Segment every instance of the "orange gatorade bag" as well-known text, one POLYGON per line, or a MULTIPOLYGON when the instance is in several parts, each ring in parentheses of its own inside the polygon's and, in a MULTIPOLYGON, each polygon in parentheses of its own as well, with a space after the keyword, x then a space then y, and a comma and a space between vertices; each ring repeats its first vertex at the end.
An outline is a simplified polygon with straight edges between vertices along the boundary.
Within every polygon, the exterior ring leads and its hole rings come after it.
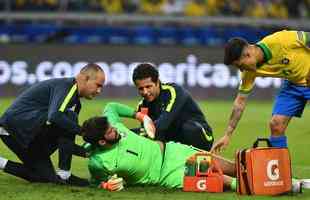
POLYGON ((236 170, 238 183, 237 188, 237 194, 258 195, 277 195, 287 193, 291 191, 292 184, 291 171, 291 165, 289 152, 287 148, 282 148, 272 147, 268 139, 266 138, 258 138, 254 144, 252 148, 241 150, 236 151, 236 170), (258 143, 263 141, 267 143, 268 147, 258 147, 258 143))
POLYGON ((192 156, 188 158, 185 164, 185 170, 183 184, 183 191, 189 192, 223 192, 223 173, 219 165, 216 160, 212 159, 210 153, 197 153, 192 156))

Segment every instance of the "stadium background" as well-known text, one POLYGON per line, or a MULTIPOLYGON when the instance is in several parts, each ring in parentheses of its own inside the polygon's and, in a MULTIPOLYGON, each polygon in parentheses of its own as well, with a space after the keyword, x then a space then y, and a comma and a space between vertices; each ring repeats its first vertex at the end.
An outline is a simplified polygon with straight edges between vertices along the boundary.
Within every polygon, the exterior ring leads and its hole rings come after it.
MULTIPOLYGON (((189 89, 193 96, 198 100, 215 131, 215 137, 219 138, 223 132, 229 116, 232 102, 236 93, 239 74, 234 70, 223 64, 223 48, 228 39, 236 36, 243 37, 252 42, 256 42, 262 37, 277 30, 290 29, 310 31, 310 0, 159 0, 1 0, 0 5, 0 112, 1 114, 19 92, 33 83, 53 77, 74 76, 85 62, 98 62, 108 74, 108 81, 101 96, 96 101, 86 102, 81 117, 81 121, 100 112, 105 103, 110 100, 118 100, 134 106, 138 100, 137 93, 133 86, 131 79, 132 70, 138 62, 152 62, 159 67, 161 79, 165 82, 175 82, 189 89)), ((132 199, 161 199, 165 198, 192 199, 223 199, 240 198, 232 193, 217 195, 185 194, 180 192, 153 188, 146 190, 138 187, 119 194, 108 194, 92 190, 55 188, 39 184, 39 187, 24 184, 21 180, 0 173, 0 192, 5 191, 0 199, 33 199, 45 197, 50 199, 75 198, 81 196, 86 199, 109 198, 132 199)), ((236 148, 249 147, 256 136, 268 136, 268 121, 271 111, 273 98, 281 83, 279 79, 259 78, 256 83, 256 87, 244 117, 239 126, 236 137, 224 155, 232 159, 236 148)), ((305 109, 305 116, 300 120, 293 121, 288 130, 293 168, 297 176, 310 177, 309 162, 304 158, 310 136, 306 122, 310 113, 305 109)), ((74 172, 87 176, 84 160, 75 159, 74 172)), ((0 155, 15 157, 0 143, 0 155)), ((310 192, 303 195, 289 198, 308 199, 310 192)), ((128 125, 134 125, 129 120, 128 125)))

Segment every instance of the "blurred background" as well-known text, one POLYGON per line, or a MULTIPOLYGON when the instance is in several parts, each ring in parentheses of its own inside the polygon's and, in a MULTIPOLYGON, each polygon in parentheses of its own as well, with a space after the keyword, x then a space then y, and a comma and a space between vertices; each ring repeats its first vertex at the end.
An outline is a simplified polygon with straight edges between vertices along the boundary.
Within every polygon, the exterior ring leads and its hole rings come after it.
MULTIPOLYGON (((223 64, 223 48, 228 39, 232 37, 242 37, 253 43, 273 32, 284 29, 288 29, 310 31, 310 0, 0 0, 0 96, 15 96, 22 88, 34 83, 54 77, 74 76, 86 62, 97 62, 106 71, 108 79, 103 96, 108 97, 137 97, 137 93, 134 88, 131 79, 132 69, 140 62, 151 62, 158 66, 162 82, 175 82, 189 89, 195 98, 204 99, 233 99, 238 85, 239 74, 234 70, 223 64)), ((269 78, 258 78, 256 82, 256 92, 253 98, 262 99, 272 99, 275 91, 281 84, 281 80, 269 78)))
MULTIPOLYGON (((270 33, 285 29, 310 31, 310 0, 0 0, 0 113, 2 114, 20 92, 34 83, 55 77, 72 77, 88 62, 96 62, 102 67, 107 75, 107 81, 101 97, 94 101, 84 101, 80 117, 80 122, 94 115, 100 115, 103 107, 108 101, 115 100, 134 106, 138 103, 138 94, 132 83, 131 77, 134 67, 141 62, 152 62, 159 68, 161 81, 166 82, 175 82, 187 88, 200 105, 213 129, 215 138, 221 137, 226 127, 233 100, 236 94, 240 75, 233 69, 223 64, 223 48, 230 37, 242 37, 254 43, 270 33)), ((41 199, 45 196, 49 199, 101 199, 107 196, 116 199, 164 199, 171 197, 170 199, 240 199, 230 192, 223 196, 208 194, 169 192, 156 189, 130 189, 126 192, 113 194, 76 189, 62 188, 56 186, 24 184, 22 180, 0 173, 0 182, 1 200, 10 199, 41 199)), ((270 78, 257 78, 254 91, 248 106, 229 148, 222 155, 233 160, 236 149, 248 147, 253 143, 256 137, 269 137, 268 122, 270 118, 273 98, 282 80, 270 78)), ((309 178, 309 159, 305 159, 305 152, 309 147, 309 129, 307 121, 310 115, 310 109, 305 109, 304 119, 291 121, 288 129, 289 145, 292 157, 292 165, 295 178, 309 178)), ((73 173, 88 178, 88 172, 85 160, 74 158, 73 173)), ((1 156, 12 158, 16 157, 0 142, 1 156)), ((293 197, 289 196, 284 199, 310 199, 309 191, 306 195, 293 197)), ((138 127, 131 119, 129 127, 138 127)), ((54 154, 54 164, 57 159, 54 154)), ((82 143, 81 137, 78 142, 82 143)))

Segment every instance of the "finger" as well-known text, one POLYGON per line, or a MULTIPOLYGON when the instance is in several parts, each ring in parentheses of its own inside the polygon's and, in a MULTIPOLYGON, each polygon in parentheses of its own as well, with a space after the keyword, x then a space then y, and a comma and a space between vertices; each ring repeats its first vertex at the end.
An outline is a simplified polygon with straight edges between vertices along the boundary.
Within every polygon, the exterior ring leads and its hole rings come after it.
POLYGON ((219 148, 218 147, 214 149, 213 153, 217 155, 219 154, 219 148))
POLYGON ((124 186, 122 185, 115 191, 120 191, 124 189, 124 186))
POLYGON ((116 191, 122 186, 120 185, 114 185, 110 187, 111 189, 111 191, 116 191))
POLYGON ((215 154, 219 155, 222 149, 221 150, 221 145, 217 145, 214 150, 214 154, 215 154))
POLYGON ((108 182, 108 183, 113 185, 118 184, 124 181, 123 180, 122 178, 117 178, 115 179, 110 179, 108 182))
POLYGON ((212 152, 216 152, 218 147, 218 143, 217 143, 213 144, 213 145, 210 151, 212 154, 212 152))

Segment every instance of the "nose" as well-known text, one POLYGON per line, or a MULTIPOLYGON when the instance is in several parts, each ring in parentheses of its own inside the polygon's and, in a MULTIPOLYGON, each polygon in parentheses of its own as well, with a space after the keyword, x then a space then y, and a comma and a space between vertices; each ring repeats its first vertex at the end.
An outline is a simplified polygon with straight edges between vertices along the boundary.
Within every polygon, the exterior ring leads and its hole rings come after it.
POLYGON ((148 93, 148 92, 147 88, 142 88, 141 90, 141 94, 144 95, 148 93))

